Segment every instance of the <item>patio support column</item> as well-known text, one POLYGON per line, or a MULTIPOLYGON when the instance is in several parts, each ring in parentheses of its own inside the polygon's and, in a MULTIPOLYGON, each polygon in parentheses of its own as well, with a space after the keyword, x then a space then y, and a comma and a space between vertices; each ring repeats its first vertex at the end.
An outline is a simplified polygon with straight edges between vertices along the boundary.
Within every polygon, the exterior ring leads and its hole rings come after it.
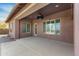
POLYGON ((75 3, 74 6, 74 54, 77 56, 79 56, 79 3, 75 3))
POLYGON ((20 31, 19 26, 19 22, 16 18, 15 23, 15 38, 18 39, 19 37, 19 33, 20 31))

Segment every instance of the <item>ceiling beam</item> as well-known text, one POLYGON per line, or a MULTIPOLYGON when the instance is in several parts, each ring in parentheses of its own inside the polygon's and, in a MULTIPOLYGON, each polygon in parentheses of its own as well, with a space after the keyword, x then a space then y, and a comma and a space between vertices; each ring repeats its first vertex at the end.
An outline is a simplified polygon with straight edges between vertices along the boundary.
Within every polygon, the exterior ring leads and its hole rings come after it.
POLYGON ((24 8, 26 9, 21 10, 19 14, 17 15, 16 15, 15 19, 18 18, 16 19, 20 19, 29 15, 42 8, 48 5, 50 3, 42 3, 44 4, 38 3, 34 3, 30 4, 27 8, 26 5, 24 8))

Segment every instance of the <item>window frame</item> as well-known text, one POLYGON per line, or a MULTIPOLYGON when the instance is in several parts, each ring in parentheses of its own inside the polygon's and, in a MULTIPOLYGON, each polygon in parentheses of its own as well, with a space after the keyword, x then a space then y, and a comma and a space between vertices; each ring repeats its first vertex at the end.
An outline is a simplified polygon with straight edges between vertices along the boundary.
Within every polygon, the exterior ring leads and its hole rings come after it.
POLYGON ((31 32, 31 24, 29 23, 27 23, 26 22, 26 27, 27 27, 27 24, 29 24, 30 26, 30 28, 29 32, 27 32, 27 28, 26 28, 26 33, 29 33, 31 32))
MULTIPOLYGON (((24 27, 22 30, 22 34, 23 33, 29 33, 31 32, 31 24, 27 22, 26 21, 24 25, 26 26, 25 28, 24 27), (27 24, 29 24, 30 25, 30 29, 29 32, 28 32, 27 31, 27 24), (23 29, 24 29, 26 28, 26 31, 24 32, 23 31, 23 29)), ((22 24, 22 26, 23 26, 23 25, 22 24)))
MULTIPOLYGON (((56 33, 56 35, 60 35, 61 34, 61 18, 56 18, 56 21, 58 19, 60 20, 60 33, 56 33)), ((55 25, 55 27, 57 26, 55 25)), ((57 22, 55 21, 55 22, 57 22)), ((55 23, 55 24, 57 24, 55 23)))
POLYGON ((24 21, 22 24, 22 33, 26 33, 26 23, 24 21))
POLYGON ((46 26, 45 29, 44 29, 45 28, 43 27, 43 29, 44 30, 45 30, 45 31, 42 32, 46 33, 44 34, 49 34, 56 35, 54 34, 59 35, 61 34, 61 18, 57 18, 55 19, 50 19, 43 22, 43 25, 44 26, 45 26, 46 26), (50 28, 50 32, 47 32, 47 26, 47 22, 50 21, 50 24, 53 20, 54 22, 55 29, 53 34, 53 32, 51 32, 51 25, 50 28), (57 34, 56 31, 56 20, 59 19, 60 21, 60 33, 57 34), (45 25, 44 24, 45 22, 46 24, 46 25, 45 25))

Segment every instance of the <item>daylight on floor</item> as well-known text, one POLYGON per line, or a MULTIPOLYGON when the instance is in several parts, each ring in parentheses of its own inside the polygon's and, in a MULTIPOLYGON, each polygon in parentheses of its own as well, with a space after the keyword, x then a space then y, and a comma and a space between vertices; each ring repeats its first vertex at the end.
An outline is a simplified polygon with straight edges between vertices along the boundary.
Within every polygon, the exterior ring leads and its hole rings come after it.
MULTIPOLYGON (((78 23, 79 21, 76 20, 74 20, 79 18, 78 16, 79 14, 78 15, 79 6, 78 6, 79 4, 69 3, 0 3, 0 50, 1 56, 70 56, 79 55, 78 48, 78 44, 79 44, 78 40, 76 40, 77 39, 79 38, 74 32, 74 27, 75 29, 77 28, 72 25, 74 25, 74 21, 78 23), (74 9, 76 12, 74 13, 74 9), (73 17, 73 14, 75 15, 73 17), (75 36, 75 39, 74 39, 74 38, 75 36), (75 44, 74 41, 75 40, 75 44), (75 16, 75 19, 74 17, 75 16)), ((77 26, 76 24, 75 26, 77 26)))

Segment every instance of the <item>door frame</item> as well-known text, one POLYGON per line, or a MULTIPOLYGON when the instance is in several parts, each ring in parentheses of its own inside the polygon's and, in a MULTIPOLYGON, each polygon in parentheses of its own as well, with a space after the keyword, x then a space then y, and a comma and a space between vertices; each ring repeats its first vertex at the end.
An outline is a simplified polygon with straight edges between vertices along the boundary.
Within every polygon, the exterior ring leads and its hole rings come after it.
POLYGON ((38 27, 37 23, 34 23, 33 28, 33 35, 36 36, 38 35, 38 27), (37 25, 37 35, 35 32, 35 25, 37 25))

